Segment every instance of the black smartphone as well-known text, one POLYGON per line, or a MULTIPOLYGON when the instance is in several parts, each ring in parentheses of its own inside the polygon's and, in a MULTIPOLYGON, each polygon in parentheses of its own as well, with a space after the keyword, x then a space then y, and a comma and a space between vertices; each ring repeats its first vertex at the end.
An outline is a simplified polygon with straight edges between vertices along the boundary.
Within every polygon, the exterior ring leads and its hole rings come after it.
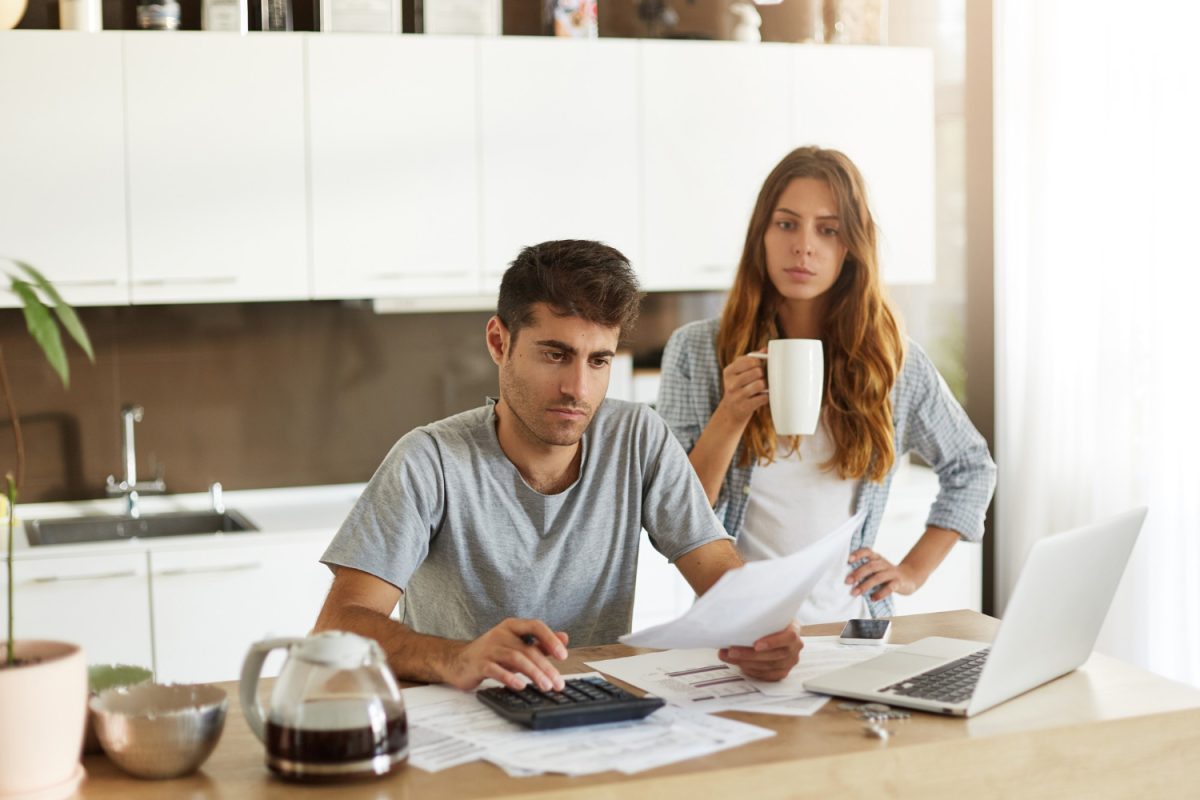
POLYGON ((846 644, 883 644, 889 640, 891 628, 891 621, 886 619, 852 619, 847 621, 839 637, 839 642, 846 644))

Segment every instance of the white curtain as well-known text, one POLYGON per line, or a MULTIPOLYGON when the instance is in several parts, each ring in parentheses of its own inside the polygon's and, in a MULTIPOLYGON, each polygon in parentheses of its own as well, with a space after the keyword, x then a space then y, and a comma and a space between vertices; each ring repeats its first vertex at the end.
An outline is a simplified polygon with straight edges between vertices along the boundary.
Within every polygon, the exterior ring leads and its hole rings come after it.
POLYGON ((1189 0, 997 0, 995 7, 995 75, 998 508, 997 585, 1001 611, 1031 544, 1040 537, 1140 504, 1149 505, 1149 517, 1096 649, 1170 677, 1200 686, 1200 5, 1189 0))

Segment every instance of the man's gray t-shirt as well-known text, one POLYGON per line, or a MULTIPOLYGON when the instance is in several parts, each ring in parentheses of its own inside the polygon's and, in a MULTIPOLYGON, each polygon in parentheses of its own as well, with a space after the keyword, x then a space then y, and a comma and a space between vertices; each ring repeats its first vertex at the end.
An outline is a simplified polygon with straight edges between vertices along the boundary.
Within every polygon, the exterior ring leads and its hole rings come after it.
POLYGON ((410 431, 392 449, 322 557, 323 563, 366 571, 405 591, 403 621, 418 632, 463 640, 474 639, 508 617, 536 618, 570 634, 571 646, 611 643, 630 629, 640 532, 645 527, 655 548, 671 562, 702 544, 729 538, 715 516, 685 454, 661 418, 646 405, 609 399, 603 402, 583 437, 580 473, 575 483, 559 494, 545 495, 530 488, 500 448, 492 404, 410 431))

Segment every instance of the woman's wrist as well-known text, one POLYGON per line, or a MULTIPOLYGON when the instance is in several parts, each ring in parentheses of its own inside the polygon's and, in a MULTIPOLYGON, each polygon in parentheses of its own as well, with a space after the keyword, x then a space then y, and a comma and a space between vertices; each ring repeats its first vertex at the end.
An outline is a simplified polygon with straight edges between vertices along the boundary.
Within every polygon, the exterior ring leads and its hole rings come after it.
POLYGON ((726 399, 722 399, 715 410, 709 425, 716 421, 723 433, 740 438, 745 428, 753 415, 753 410, 745 414, 738 413, 726 399))

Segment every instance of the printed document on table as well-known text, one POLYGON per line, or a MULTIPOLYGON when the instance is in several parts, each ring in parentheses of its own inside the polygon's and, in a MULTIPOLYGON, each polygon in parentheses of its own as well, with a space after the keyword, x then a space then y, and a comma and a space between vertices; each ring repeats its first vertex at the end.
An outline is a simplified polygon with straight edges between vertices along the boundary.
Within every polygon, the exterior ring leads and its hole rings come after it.
POLYGON ((801 652, 799 662, 783 680, 774 682, 749 679, 751 683, 767 695, 777 697, 794 697, 806 692, 803 687, 804 682, 838 669, 899 649, 900 645, 849 645, 841 643, 835 635, 815 637, 803 637, 804 647, 801 652))
POLYGON ((866 512, 860 512, 821 539, 793 555, 774 559, 751 562, 727 572, 678 619, 620 637, 620 641, 631 646, 667 649, 720 648, 733 645, 750 646, 762 636, 780 631, 793 619, 803 600, 811 593, 831 560, 848 557, 851 538, 863 522, 866 512))
POLYGON ((729 710, 778 698, 770 697, 757 685, 743 675, 739 669, 720 660, 715 648, 700 648, 683 650, 670 650, 622 658, 587 662, 588 666, 660 697, 673 705, 706 712, 729 710))
POLYGON ((612 770, 630 773, 708 754, 774 735, 769 729, 666 706, 643 720, 547 731, 532 731, 503 719, 477 700, 474 694, 439 685, 404 690, 410 733, 410 764, 424 770, 433 771, 479 759, 491 761, 513 777, 551 772, 576 776, 612 770))
POLYGON ((804 681, 833 670, 874 657, 895 648, 891 646, 861 646, 840 644, 835 636, 805 637, 799 663, 784 680, 773 682, 747 678, 739 669, 720 660, 716 649, 706 648, 664 651, 608 660, 588 662, 588 666, 663 698, 674 705, 710 713, 731 710, 794 716, 808 716, 820 709, 829 698, 806 691, 802 685, 804 681))

